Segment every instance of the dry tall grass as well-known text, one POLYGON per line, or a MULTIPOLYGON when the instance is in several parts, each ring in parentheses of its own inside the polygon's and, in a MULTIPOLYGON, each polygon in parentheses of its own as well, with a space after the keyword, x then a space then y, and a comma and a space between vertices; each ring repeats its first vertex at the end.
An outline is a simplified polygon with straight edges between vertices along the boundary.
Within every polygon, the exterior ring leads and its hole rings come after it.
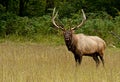
POLYGON ((105 68, 102 67, 102 63, 97 70, 95 66, 96 66, 95 63, 91 57, 84 57, 82 62, 81 66, 80 66, 76 68, 74 59, 72 53, 67 51, 66 47, 64 46, 53 46, 41 44, 35 44, 31 43, 29 44, 13 43, 8 42, 4 43, 1 43, 0 46, 0 82, 120 82, 120 49, 115 48, 113 49, 107 49, 105 55, 105 68))

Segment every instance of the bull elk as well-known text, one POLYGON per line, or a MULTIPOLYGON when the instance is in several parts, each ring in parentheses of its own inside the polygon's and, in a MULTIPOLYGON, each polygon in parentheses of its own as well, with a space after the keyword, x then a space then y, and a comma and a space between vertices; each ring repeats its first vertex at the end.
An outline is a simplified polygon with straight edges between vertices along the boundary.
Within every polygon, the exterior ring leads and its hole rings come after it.
POLYGON ((65 26, 58 25, 55 21, 56 16, 57 18, 58 12, 55 12, 55 7, 53 10, 52 21, 53 25, 58 28, 62 30, 63 31, 64 39, 66 45, 68 50, 72 52, 74 55, 74 56, 76 63, 81 64, 82 58, 82 56, 88 56, 93 57, 93 58, 96 63, 96 66, 97 68, 100 62, 99 59, 100 58, 104 67, 104 57, 103 59, 104 52, 106 45, 105 41, 99 37, 97 36, 90 36, 80 33, 81 34, 76 34, 75 35, 74 30, 79 28, 80 27, 84 24, 86 20, 86 16, 82 8, 82 12, 83 16, 82 22, 75 27, 71 28, 67 30, 63 27, 65 26))

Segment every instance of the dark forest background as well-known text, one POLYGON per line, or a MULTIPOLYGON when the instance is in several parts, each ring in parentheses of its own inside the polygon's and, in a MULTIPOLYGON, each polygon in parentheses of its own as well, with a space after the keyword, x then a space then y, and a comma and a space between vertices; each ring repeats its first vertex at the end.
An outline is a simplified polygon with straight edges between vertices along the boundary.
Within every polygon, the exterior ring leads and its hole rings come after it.
POLYGON ((40 41, 47 42, 47 40, 53 42, 51 41, 56 40, 56 42, 61 44, 61 39, 59 38, 62 35, 60 31, 55 29, 51 22, 51 17, 53 8, 56 7, 56 8, 59 12, 59 23, 61 20, 61 24, 62 24, 67 28, 68 28, 77 24, 82 20, 81 9, 84 9, 85 12, 87 17, 87 20, 85 24, 82 28, 77 30, 76 33, 82 33, 80 32, 90 35, 96 35, 101 37, 106 40, 107 44, 111 45, 120 46, 120 1, 118 0, 0 0, 0 38, 3 39, 10 39, 15 40, 17 39, 18 41, 22 39, 23 41, 23 39, 31 41, 40 41))

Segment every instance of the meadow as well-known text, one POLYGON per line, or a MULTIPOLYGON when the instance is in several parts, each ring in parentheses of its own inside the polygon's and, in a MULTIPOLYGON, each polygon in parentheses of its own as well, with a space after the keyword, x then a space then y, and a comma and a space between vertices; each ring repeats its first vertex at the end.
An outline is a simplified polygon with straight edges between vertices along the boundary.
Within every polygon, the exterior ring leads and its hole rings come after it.
POLYGON ((73 54, 67 50, 66 46, 62 45, 54 45, 38 43, 24 43, 6 42, 2 42, 4 43, 0 43, 0 82, 120 82, 120 49, 118 48, 107 48, 105 52, 104 59, 105 57, 105 67, 104 69, 101 62, 100 65, 96 70, 96 66, 95 63, 91 57, 83 57, 83 60, 81 66, 76 67, 75 62, 73 56, 73 54))

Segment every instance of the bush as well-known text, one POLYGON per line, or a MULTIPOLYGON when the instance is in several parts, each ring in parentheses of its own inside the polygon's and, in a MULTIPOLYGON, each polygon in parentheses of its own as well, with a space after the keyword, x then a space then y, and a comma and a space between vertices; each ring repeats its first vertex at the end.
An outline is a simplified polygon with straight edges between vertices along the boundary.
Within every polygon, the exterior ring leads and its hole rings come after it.
MULTIPOLYGON (((8 12, 4 14, 1 14, 0 17, 0 37, 5 37, 13 35, 19 37, 17 36, 24 37, 31 40, 31 39, 35 41, 47 39, 53 41, 54 38, 56 40, 58 35, 60 36, 61 36, 61 31, 56 30, 53 25, 51 21, 51 16, 49 15, 45 15, 41 17, 35 17, 31 18, 25 17, 20 17, 8 12), (55 34, 59 34, 57 35, 55 34)), ((104 15, 98 14, 100 15, 93 14, 89 15, 87 12, 87 20, 85 24, 84 24, 81 29, 80 27, 77 31, 76 29, 76 33, 83 33, 87 35, 96 35, 104 39, 107 43, 107 44, 111 44, 117 46, 119 46, 120 42, 118 38, 114 35, 110 33, 112 31, 119 36, 120 34, 120 16, 118 16, 113 19, 109 17, 110 16, 106 14, 104 15), (95 16, 97 17, 94 17, 95 16)), ((75 14, 71 14, 71 17, 69 18, 65 17, 61 20, 65 27, 67 29, 71 27, 73 27, 79 24, 82 20, 82 14, 80 10, 79 12, 75 14)), ((58 21, 60 21, 59 19, 58 21)), ((47 42, 49 42, 48 40, 47 42)))
POLYGON ((5 12, 7 13, 2 13, 0 16, 0 35, 1 37, 5 37, 6 33, 6 29, 7 31, 6 27, 7 23, 11 21, 12 21, 18 17, 14 14, 9 12, 5 12))
POLYGON ((25 37, 29 39, 36 39, 36 35, 44 35, 42 36, 46 35, 55 34, 57 33, 56 29, 55 31, 51 22, 51 16, 47 15, 40 17, 35 17, 31 18, 25 17, 20 17, 15 15, 11 13, 5 13, 7 14, 2 14, 0 17, 0 37, 4 37, 15 36, 19 37, 20 36, 25 37))

